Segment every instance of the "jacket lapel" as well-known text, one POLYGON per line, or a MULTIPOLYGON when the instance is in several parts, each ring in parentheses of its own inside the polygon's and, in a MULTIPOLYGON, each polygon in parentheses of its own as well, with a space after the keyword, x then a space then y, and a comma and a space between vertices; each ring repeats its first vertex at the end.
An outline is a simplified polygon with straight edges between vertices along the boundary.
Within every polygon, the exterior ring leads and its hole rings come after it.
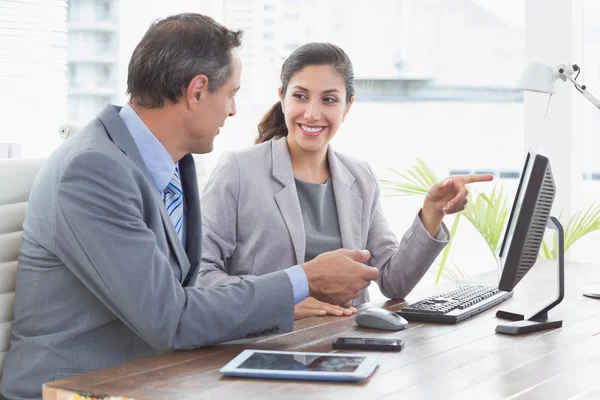
MULTIPOLYGON (((98 116, 105 128, 112 141, 121 149, 142 172, 151 187, 155 187, 153 180, 133 139, 118 113, 122 107, 106 105, 98 116)), ((189 262, 182 244, 178 237, 174 227, 167 212, 160 194, 157 190, 152 190, 154 200, 158 203, 161 216, 170 246, 174 253, 178 261, 178 266, 181 271, 181 281, 185 280, 185 274, 189 269, 189 262)), ((189 231, 191 227, 187 225, 186 229, 189 231)), ((188 204, 186 211, 191 208, 188 204)))
POLYGON ((300 264, 304 262, 305 258, 305 253, 306 241, 301 210, 293 175, 292 167, 286 140, 285 138, 274 140, 271 141, 272 167, 273 178, 279 182, 285 187, 274 195, 274 196, 291 238, 294 247, 296 258, 296 263, 300 264))
POLYGON ((339 159, 335 154, 330 145, 327 155, 332 178, 333 187, 339 222, 342 242, 343 247, 347 249, 359 249, 362 247, 361 234, 361 227, 363 202, 361 198, 350 189, 355 181, 355 177, 339 159))

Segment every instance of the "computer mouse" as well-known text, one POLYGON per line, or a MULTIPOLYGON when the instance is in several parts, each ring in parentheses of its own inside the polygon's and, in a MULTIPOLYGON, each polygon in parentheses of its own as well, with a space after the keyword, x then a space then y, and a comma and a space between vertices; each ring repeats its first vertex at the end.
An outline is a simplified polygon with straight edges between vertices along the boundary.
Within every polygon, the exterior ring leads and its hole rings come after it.
POLYGON ((358 312, 355 318, 356 323, 362 327, 395 331, 404 329, 407 325, 407 321, 396 313, 382 308, 372 307, 358 312))

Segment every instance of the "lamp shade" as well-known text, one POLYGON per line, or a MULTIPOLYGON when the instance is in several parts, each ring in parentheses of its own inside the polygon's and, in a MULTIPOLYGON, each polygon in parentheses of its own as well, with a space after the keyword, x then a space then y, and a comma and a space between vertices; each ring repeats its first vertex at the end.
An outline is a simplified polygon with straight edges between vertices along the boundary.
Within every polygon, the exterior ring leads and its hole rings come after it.
POLYGON ((552 70, 548 65, 539 63, 529 63, 525 68, 516 85, 516 88, 531 91, 550 94, 555 94, 554 81, 555 81, 552 70))

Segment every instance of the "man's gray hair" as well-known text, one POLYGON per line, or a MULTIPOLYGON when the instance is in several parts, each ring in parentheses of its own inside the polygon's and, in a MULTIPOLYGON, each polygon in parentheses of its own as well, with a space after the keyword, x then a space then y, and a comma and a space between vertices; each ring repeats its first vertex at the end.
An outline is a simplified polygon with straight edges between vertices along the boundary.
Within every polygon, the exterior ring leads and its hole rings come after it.
POLYGON ((232 74, 231 49, 241 46, 242 31, 231 31, 211 18, 200 14, 183 13, 154 22, 134 50, 128 67, 127 93, 130 94, 131 102, 139 106, 150 108, 159 108, 165 105, 165 100, 176 103, 192 79, 198 75, 204 75, 208 78, 209 90, 215 92, 224 85, 232 74))

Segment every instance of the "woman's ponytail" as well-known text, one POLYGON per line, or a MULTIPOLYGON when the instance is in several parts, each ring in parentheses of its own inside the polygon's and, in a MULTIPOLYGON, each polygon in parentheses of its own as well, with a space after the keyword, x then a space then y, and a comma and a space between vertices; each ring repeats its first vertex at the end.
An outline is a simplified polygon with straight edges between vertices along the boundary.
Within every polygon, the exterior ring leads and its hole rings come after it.
POLYGON ((277 137, 287 136, 288 132, 285 122, 285 117, 282 108, 281 102, 277 102, 263 117, 258 126, 258 135, 255 140, 255 144, 263 143, 277 137))

